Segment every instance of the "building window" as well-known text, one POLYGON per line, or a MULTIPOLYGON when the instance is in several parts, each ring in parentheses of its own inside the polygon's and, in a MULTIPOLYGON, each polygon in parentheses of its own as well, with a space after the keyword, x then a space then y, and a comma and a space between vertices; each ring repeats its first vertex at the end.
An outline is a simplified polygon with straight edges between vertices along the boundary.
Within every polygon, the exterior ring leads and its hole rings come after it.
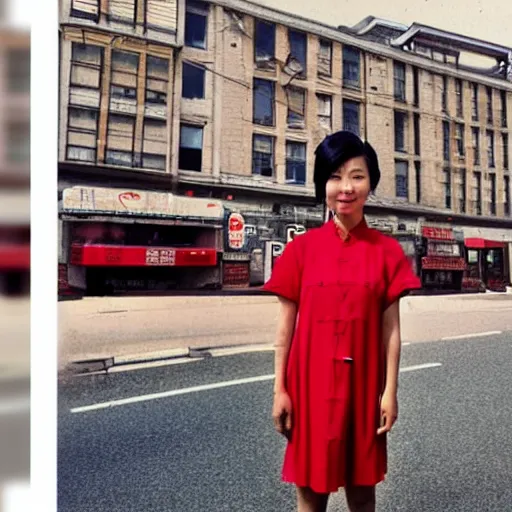
POLYGON ((290 53, 293 58, 297 59, 301 66, 303 71, 296 77, 301 78, 306 78, 307 72, 307 34, 289 29, 288 33, 289 37, 290 53))
POLYGON ((296 88, 291 86, 286 89, 288 109, 287 114, 287 122, 288 128, 294 128, 301 129, 305 128, 306 93, 305 89, 296 88))
POLYGON ((7 134, 6 141, 6 157, 8 162, 15 165, 24 164, 29 165, 30 161, 30 123, 24 123, 20 121, 9 124, 6 127, 7 134))
POLYGON ((409 191, 408 168, 409 165, 407 161, 395 161, 395 174, 396 196, 397 198, 401 198, 408 199, 409 195, 408 193, 409 191))
POLYGON ((493 94, 491 86, 486 88, 487 94, 487 123, 492 125, 493 121, 493 94))
POLYGON ((343 130, 351 132, 359 136, 360 134, 360 105, 358 102, 347 100, 343 100, 343 130))
POLYGON ((396 101, 406 102, 406 69, 405 64, 394 61, 394 97, 396 101))
POLYGON ((111 112, 108 119, 108 127, 106 153, 105 160, 107 164, 114 165, 118 165, 128 167, 134 167, 134 142, 135 116, 119 114, 115 114, 111 112))
POLYGON ((107 5, 108 5, 107 18, 109 22, 115 22, 135 26, 136 20, 136 0, 110 0, 107 5))
POLYGON ((419 105, 419 72, 418 68, 414 67, 413 70, 413 102, 414 106, 418 107, 419 105))
POLYGON ((507 100, 506 91, 502 90, 500 91, 501 105, 501 126, 505 128, 507 127, 507 100))
POLYGON ((323 94, 317 94, 318 121, 320 126, 324 128, 329 131, 333 130, 332 129, 332 96, 323 94))
POLYGON ((205 95, 205 68, 199 65, 186 62, 183 62, 182 92, 182 97, 186 99, 204 99, 205 95))
POLYGON ((201 127, 191 125, 181 124, 180 129, 179 163, 179 169, 183 170, 187 170, 200 172, 202 168, 203 132, 203 128, 201 127))
POLYGON ((343 46, 343 87, 360 89, 360 51, 354 48, 347 46, 343 46))
POLYGON ((481 172, 473 172, 473 199, 474 213, 477 215, 482 215, 482 199, 481 176, 481 172))
POLYGON ((480 136, 479 128, 472 127, 472 135, 473 157, 473 162, 476 166, 480 165, 480 139, 479 134, 480 136))
POLYGON ((496 174, 492 173, 489 174, 490 186, 490 205, 489 203, 490 208, 489 209, 490 215, 496 215, 496 199, 497 194, 496 185, 496 174))
POLYGON ((420 139, 420 118, 419 114, 415 113, 414 116, 414 139, 415 151, 415 155, 420 155, 421 148, 420 139))
POLYGON ((456 116, 460 118, 464 117, 463 116, 463 90, 462 81, 458 79, 457 78, 455 82, 456 98, 456 116))
POLYGON ((504 133, 502 135, 503 155, 503 168, 505 169, 509 169, 509 160, 508 139, 508 134, 504 133))
POLYGON ((7 88, 10 93, 30 93, 30 48, 11 48, 7 50, 7 88))
MULTIPOLYGON (((67 153, 67 159, 95 163, 97 158, 97 141, 99 110, 93 109, 74 107, 70 107, 68 111, 67 153)), ((8 148, 11 149, 11 141, 8 148)))
POLYGON ((459 172, 460 173, 459 194, 459 209, 460 213, 466 213, 466 190, 467 174, 465 169, 461 169, 459 172))
POLYGON ((255 47, 255 62, 258 68, 275 69, 275 46, 276 28, 275 24, 259 20, 256 20, 255 27, 254 43, 255 47))
POLYGON ((394 111, 394 123, 395 145, 395 151, 400 152, 406 152, 406 135, 405 135, 407 127, 407 114, 404 112, 394 111))
POLYGON ((78 44, 73 42, 72 47, 71 66, 70 85, 90 89, 95 89, 99 92, 101 71, 103 56, 103 49, 98 46, 78 44))
POLYGON ((88 19, 97 22, 99 15, 99 0, 72 0, 71 5, 71 16, 84 19, 88 19))
MULTIPOLYGON (((112 52, 111 81, 111 86, 110 88, 111 98, 119 100, 128 100, 122 103, 128 103, 135 107, 137 102, 137 80, 139 65, 139 56, 138 54, 114 50, 112 52)), ((135 109, 131 112, 135 115, 135 109)))
POLYGON ((167 139, 167 122, 163 120, 148 118, 144 118, 142 158, 141 166, 144 168, 165 171, 166 167, 167 139))
POLYGON ((464 125, 459 123, 455 124, 456 132, 455 134, 457 147, 458 156, 460 157, 464 157, 465 153, 465 146, 464 129, 464 125))
POLYGON ((445 208, 450 209, 451 209, 452 205, 452 199, 451 176, 451 171, 448 167, 443 170, 444 177, 444 181, 443 179, 444 185, 445 207, 445 208))
POLYGON ((472 120, 474 121, 478 121, 479 117, 478 100, 478 84, 472 84, 472 120))
POLYGON ((148 55, 147 60, 146 86, 145 97, 145 103, 167 105, 167 95, 169 75, 169 60, 148 55))
POLYGON ((444 113, 448 113, 448 79, 445 75, 441 78, 443 79, 442 92, 442 112, 444 113))
POLYGON ((274 109, 275 87, 275 83, 271 81, 260 79, 254 79, 253 86, 253 123, 265 126, 274 126, 274 109))
POLYGON ((418 204, 421 203, 422 196, 421 191, 422 182, 421 179, 421 164, 418 160, 414 162, 415 167, 416 189, 416 201, 418 204))
POLYGON ((332 45, 331 41, 320 39, 319 42, 318 67, 318 76, 325 76, 329 77, 332 76, 332 45))
POLYGON ((450 161, 450 152, 451 154, 450 145, 450 126, 448 121, 443 121, 443 157, 444 161, 450 161))
POLYGON ((504 177, 504 212, 505 216, 510 216, 511 214, 511 202, 510 181, 510 176, 506 175, 504 177))
POLYGON ((209 5, 206 3, 196 0, 186 0, 185 29, 185 46, 201 49, 206 49, 207 21, 208 21, 209 5))
POLYGON ((286 141, 286 183, 304 185, 306 181, 306 143, 286 141))
POLYGON ((495 167, 494 138, 494 132, 490 131, 487 131, 487 146, 488 166, 491 167, 495 167))
POLYGON ((252 174, 270 178, 273 176, 274 158, 274 138, 270 136, 260 135, 254 134, 253 139, 252 166, 252 174))

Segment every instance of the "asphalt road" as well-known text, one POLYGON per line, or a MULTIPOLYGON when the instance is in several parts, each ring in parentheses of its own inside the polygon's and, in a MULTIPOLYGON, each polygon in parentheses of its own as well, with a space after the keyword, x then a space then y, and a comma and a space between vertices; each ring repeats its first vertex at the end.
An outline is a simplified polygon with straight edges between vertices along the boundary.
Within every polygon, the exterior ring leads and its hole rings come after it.
MULTIPOLYGON (((209 511, 278 512, 295 510, 294 489, 279 481, 284 442, 274 431, 270 419, 272 380, 266 380, 192 392, 92 410, 76 409, 110 401, 271 374, 273 370, 272 353, 254 353, 234 356, 212 358, 184 364, 98 376, 76 377, 61 383, 59 392, 58 481, 59 512, 142 512, 200 512, 209 511)), ((441 362, 441 366, 402 373, 400 379, 400 418, 389 438, 389 473, 386 482, 378 486, 378 510, 382 512, 411 511, 428 512, 509 511, 512 503, 512 384, 511 377, 512 337, 511 332, 491 337, 452 341, 412 344, 403 348, 402 367, 441 362)), ((331 498, 330 511, 345 511, 342 491, 331 498)))

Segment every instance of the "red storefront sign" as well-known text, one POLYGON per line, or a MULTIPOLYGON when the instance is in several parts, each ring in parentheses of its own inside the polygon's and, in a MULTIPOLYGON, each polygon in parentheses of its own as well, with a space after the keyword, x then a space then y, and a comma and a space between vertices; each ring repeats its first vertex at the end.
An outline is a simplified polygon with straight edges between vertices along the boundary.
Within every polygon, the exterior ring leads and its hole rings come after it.
POLYGON ((159 266, 202 267, 217 265, 217 253, 215 249, 195 248, 177 248, 130 246, 92 245, 73 245, 71 249, 71 264, 82 266, 121 266, 126 267, 159 266))
POLYGON ((5 270, 26 270, 30 269, 30 244, 10 244, 8 245, 0 245, 0 269, 5 270))
POLYGON ((447 257, 437 256, 428 256, 422 258, 422 270, 454 270, 458 271, 466 269, 466 263, 464 258, 457 257, 453 257, 445 256, 447 257))
POLYGON ((422 226, 422 236, 426 238, 434 240, 451 241, 455 239, 453 233, 452 229, 448 228, 443 228, 428 226, 422 226))
POLYGON ((241 214, 236 213, 232 213, 229 217, 228 222, 228 242, 229 248, 234 249, 242 249, 244 245, 245 241, 245 223, 244 219, 241 214))

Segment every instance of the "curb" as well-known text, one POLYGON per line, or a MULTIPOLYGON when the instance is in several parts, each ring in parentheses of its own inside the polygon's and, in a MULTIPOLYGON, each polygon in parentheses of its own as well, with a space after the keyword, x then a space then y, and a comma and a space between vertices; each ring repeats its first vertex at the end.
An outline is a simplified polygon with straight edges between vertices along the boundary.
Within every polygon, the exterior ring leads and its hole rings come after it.
POLYGON ((115 356, 100 358, 95 358, 73 361, 66 366, 66 370, 76 375, 107 373, 114 368, 120 368, 124 366, 140 365, 167 361, 199 359, 204 359, 213 357, 216 352, 219 355, 233 355, 251 352, 266 351, 273 350, 273 344, 237 344, 231 345, 181 348, 143 354, 142 353, 124 356, 115 356))

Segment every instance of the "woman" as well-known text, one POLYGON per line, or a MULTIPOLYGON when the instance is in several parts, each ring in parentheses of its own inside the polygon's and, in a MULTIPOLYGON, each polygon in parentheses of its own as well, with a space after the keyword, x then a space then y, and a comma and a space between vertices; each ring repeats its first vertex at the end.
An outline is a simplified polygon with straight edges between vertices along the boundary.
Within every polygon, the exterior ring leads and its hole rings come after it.
POLYGON ((334 218, 322 226, 298 237, 288 244, 276 264, 265 289, 279 297, 281 305, 275 355, 275 380, 273 414, 276 429, 288 438, 282 474, 283 480, 297 485, 298 512, 326 511, 329 494, 344 486, 349 509, 353 512, 375 511, 375 485, 384 479, 387 468, 386 437, 397 417, 397 387, 400 346, 399 298, 421 285, 397 241, 368 227, 364 218, 363 209, 368 196, 377 187, 380 177, 377 155, 372 147, 350 132, 341 131, 327 137, 316 149, 314 178, 317 200, 326 203, 334 218))

